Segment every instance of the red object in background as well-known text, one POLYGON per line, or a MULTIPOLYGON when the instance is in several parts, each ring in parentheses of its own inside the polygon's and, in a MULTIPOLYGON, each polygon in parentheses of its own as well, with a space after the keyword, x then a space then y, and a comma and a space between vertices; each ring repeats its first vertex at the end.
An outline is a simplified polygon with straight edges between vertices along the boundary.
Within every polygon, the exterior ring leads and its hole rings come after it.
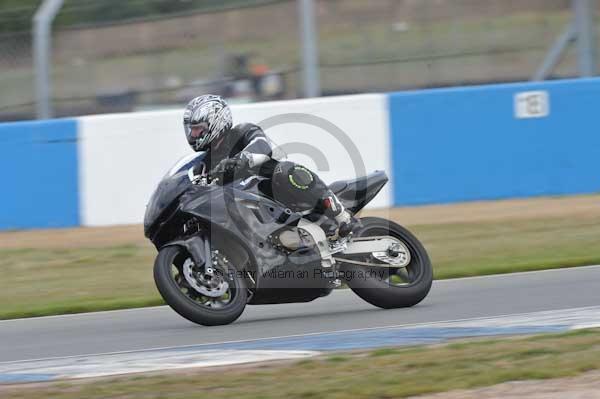
POLYGON ((264 64, 256 64, 252 65, 251 70, 253 76, 262 76, 267 74, 270 70, 268 66, 264 64))

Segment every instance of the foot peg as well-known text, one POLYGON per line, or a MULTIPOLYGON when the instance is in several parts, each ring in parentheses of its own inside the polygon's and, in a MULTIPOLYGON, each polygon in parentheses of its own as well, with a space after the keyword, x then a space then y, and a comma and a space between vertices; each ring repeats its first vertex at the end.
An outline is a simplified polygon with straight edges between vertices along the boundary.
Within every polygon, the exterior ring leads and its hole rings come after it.
POLYGON ((344 238, 351 234, 353 230, 353 226, 354 227, 352 222, 348 222, 348 223, 345 222, 339 227, 338 234, 339 237, 344 238))
POLYGON ((359 227, 361 226, 360 222, 356 218, 351 218, 347 221, 343 222, 338 225, 335 221, 330 221, 323 224, 322 227, 326 234, 329 240, 334 240, 347 237, 359 227))

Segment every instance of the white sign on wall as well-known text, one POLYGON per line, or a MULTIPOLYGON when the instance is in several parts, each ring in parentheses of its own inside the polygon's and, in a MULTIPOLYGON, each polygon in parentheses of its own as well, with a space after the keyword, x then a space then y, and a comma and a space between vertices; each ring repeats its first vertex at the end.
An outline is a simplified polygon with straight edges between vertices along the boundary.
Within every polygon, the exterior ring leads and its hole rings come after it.
POLYGON ((540 118, 547 117, 550 113, 550 104, 548 91, 530 91, 528 92, 523 92, 515 94, 515 117, 519 119, 532 118, 540 118))

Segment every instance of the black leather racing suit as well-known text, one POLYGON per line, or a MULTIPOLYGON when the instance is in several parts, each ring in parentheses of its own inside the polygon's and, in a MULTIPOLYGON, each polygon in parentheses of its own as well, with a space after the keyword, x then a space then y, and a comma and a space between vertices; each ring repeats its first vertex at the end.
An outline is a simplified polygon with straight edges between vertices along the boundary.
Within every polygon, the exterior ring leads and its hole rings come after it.
POLYGON ((233 178, 244 178, 254 175, 259 175, 269 178, 268 184, 261 185, 260 189, 268 195, 295 211, 314 210, 336 220, 339 224, 346 220, 347 216, 342 205, 335 195, 317 175, 304 166, 288 161, 279 161, 273 158, 274 146, 259 126, 249 123, 245 123, 234 127, 212 142, 205 158, 206 165, 196 167, 196 174, 200 174, 198 168, 205 167, 207 171, 213 171, 220 164, 227 163, 234 166, 224 176, 226 180, 233 178))

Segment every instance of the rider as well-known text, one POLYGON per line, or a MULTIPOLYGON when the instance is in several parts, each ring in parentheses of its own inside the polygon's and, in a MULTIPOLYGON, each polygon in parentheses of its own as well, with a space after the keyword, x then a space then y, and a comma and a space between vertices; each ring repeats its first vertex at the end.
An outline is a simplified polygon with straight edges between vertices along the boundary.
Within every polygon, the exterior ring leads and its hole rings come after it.
POLYGON ((259 175, 270 178, 269 195, 294 210, 313 210, 326 216, 336 224, 327 232, 330 237, 346 237, 352 230, 354 221, 336 196, 318 176, 302 165, 274 159, 274 146, 259 126, 249 123, 233 126, 232 116, 229 106, 219 95, 204 95, 195 98, 189 102, 184 111, 183 123, 187 141, 194 151, 207 151, 203 164, 194 166, 194 175, 200 175, 207 172, 213 177, 218 176, 222 179, 231 179, 233 175, 237 178, 259 175))

